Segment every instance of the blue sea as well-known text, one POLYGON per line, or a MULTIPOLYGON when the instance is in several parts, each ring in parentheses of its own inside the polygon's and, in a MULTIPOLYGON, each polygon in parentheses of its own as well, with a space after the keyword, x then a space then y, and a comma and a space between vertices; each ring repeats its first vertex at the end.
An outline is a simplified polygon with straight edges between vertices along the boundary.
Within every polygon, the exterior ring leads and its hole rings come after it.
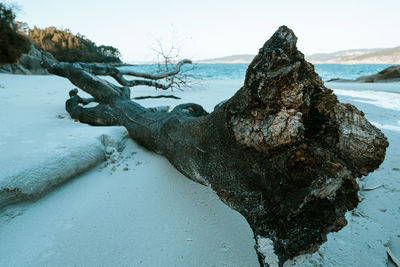
MULTIPOLYGON (((390 64, 359 64, 353 65, 331 64, 315 64, 315 69, 324 82, 333 78, 351 79, 355 79, 361 76, 374 74, 390 66, 390 64)), ((183 69, 189 74, 192 74, 199 78, 206 79, 214 79, 218 80, 231 79, 235 79, 244 80, 245 74, 248 64, 195 64, 193 65, 185 65, 183 69)), ((128 67, 143 71, 155 71, 157 67, 156 65, 137 65, 139 66, 128 67)))
MULTIPOLYGON (((400 132, 400 83, 329 83, 328 88, 333 89, 339 100, 345 103, 350 103, 363 110, 369 120, 379 127, 400 132)), ((248 64, 195 64, 193 65, 184 65, 184 70, 188 73, 205 80, 227 81, 232 80, 238 81, 239 86, 243 82, 248 64)), ((352 65, 330 64, 315 64, 315 69, 324 82, 333 78, 354 79, 363 76, 375 74, 390 66, 389 64, 362 64, 352 65)), ((127 66, 121 68, 133 68, 138 71, 147 72, 152 72, 157 70, 157 65, 138 65, 136 66, 127 66)))

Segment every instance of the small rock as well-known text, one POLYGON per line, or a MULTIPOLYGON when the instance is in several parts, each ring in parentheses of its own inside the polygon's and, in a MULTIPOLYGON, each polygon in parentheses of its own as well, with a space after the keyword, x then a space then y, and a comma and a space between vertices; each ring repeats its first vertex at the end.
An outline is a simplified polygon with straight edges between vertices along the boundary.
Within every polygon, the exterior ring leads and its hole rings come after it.
POLYGON ((116 152, 116 149, 113 147, 108 146, 108 147, 105 148, 105 153, 108 155, 110 155, 116 152))

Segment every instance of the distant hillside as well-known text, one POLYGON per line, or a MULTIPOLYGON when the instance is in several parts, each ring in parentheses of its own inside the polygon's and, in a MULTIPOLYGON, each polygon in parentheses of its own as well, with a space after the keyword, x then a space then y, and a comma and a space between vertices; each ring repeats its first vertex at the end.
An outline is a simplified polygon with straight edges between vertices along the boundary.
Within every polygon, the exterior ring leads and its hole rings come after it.
POLYGON ((365 49, 345 50, 332 53, 325 53, 313 54, 305 57, 307 60, 314 64, 332 63, 349 64, 400 64, 400 46, 393 48, 385 48, 365 49))
MULTIPOLYGON (((384 48, 362 49, 344 50, 331 53, 319 53, 306 56, 306 60, 314 64, 324 64, 328 63, 345 64, 400 64, 400 46, 393 48, 384 48)), ((235 55, 223 57, 199 60, 196 61, 196 63, 223 64, 250 63, 255 56, 256 55, 245 54, 240 55, 235 55)))
POLYGON ((235 55, 223 57, 209 59, 199 60, 195 62, 197 63, 201 63, 218 64, 216 63, 225 64, 246 63, 250 63, 255 56, 255 55, 244 54, 242 55, 235 55))
POLYGON ((79 61, 81 62, 116 63, 121 63, 119 50, 111 46, 106 46, 104 45, 98 46, 93 42, 84 36, 79 34, 75 35, 68 30, 64 30, 53 27, 42 29, 36 27, 28 30, 28 36, 36 48, 49 52, 54 55, 55 58, 60 61, 71 62, 75 62, 79 61))

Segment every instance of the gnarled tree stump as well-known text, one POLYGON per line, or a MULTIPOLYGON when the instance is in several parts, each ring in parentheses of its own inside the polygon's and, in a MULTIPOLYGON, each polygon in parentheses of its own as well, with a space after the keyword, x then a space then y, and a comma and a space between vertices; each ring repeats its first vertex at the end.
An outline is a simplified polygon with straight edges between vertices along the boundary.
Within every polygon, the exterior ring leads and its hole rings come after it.
POLYGON ((304 55, 296 49, 297 38, 291 30, 282 25, 263 46, 248 68, 244 85, 233 97, 208 114, 201 106, 194 104, 178 105, 170 113, 145 108, 130 100, 130 91, 128 87, 119 87, 99 78, 95 74, 117 75, 112 70, 102 71, 79 64, 44 62, 50 72, 67 78, 78 87, 92 95, 94 99, 82 99, 73 90, 66 106, 72 118, 94 125, 124 125, 134 140, 148 149, 164 156, 181 172, 189 178, 202 184, 211 186, 223 202, 239 212, 246 218, 254 233, 260 264, 264 266, 281 266, 286 260, 298 255, 316 251, 325 240, 328 233, 339 230, 346 225, 345 212, 355 208, 359 201, 357 193, 359 189, 355 179, 376 169, 383 161, 388 143, 383 134, 366 120, 363 113, 352 105, 339 103, 332 91, 326 88, 311 64, 305 61, 304 55), (99 103, 97 107, 87 108, 80 105, 94 101, 99 103))

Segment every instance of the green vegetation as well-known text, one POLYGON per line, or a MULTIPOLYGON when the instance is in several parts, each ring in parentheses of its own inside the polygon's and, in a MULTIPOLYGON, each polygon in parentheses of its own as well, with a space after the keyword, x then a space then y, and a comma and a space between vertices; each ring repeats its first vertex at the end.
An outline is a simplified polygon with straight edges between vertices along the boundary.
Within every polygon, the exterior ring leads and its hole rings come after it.
POLYGON ((22 35, 17 32, 18 28, 15 24, 15 15, 12 9, 13 8, 9 8, 2 3, 0 3, 0 63, 15 63, 22 54, 28 52, 30 48, 30 42, 26 37, 22 35))
POLYGON ((28 35, 34 45, 38 48, 52 53, 57 60, 65 62, 90 62, 113 63, 121 63, 119 50, 111 46, 103 46, 105 45, 98 46, 84 36, 79 34, 75 35, 68 30, 61 30, 54 27, 49 27, 44 29, 40 29, 35 26, 33 30, 28 30, 28 35))
POLYGON ((26 22, 15 22, 15 15, 12 8, 8 7, 4 4, 0 2, 0 63, 15 63, 23 53, 28 53, 30 49, 31 43, 37 48, 52 53, 57 60, 67 62, 88 62, 111 63, 121 63, 119 50, 111 46, 98 46, 84 36, 79 34, 75 35, 68 30, 61 30, 54 27, 49 27, 44 29, 40 29, 36 27, 30 30, 26 22))

